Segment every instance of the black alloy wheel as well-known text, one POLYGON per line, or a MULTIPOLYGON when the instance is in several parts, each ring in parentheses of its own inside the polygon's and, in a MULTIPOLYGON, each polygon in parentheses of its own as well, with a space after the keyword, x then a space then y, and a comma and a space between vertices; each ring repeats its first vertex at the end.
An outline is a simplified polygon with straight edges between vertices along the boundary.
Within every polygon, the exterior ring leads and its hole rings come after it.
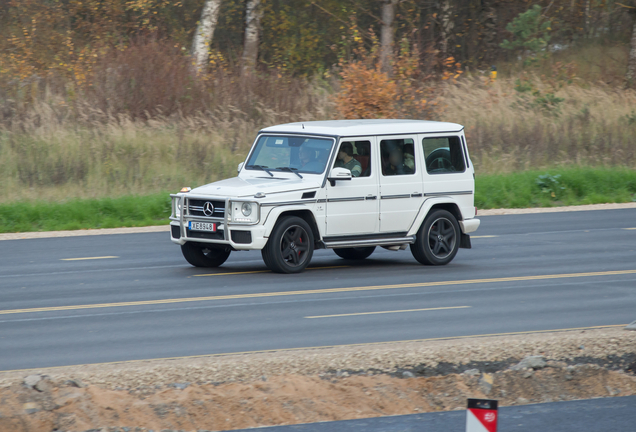
POLYGON ((370 247, 364 247, 342 248, 334 249, 334 252, 340 257, 344 259, 351 260, 362 260, 368 258, 376 249, 375 245, 370 247))
POLYGON ((228 258, 232 250, 223 246, 219 247, 203 244, 191 242, 186 242, 181 248, 184 258, 192 265, 196 267, 218 267, 224 263, 228 258))
POLYGON ((262 252, 263 259, 266 265, 273 271, 279 273, 298 273, 304 270, 310 264, 314 249, 314 242, 313 233, 309 225, 304 219, 294 216, 289 216, 282 219, 278 222, 269 238, 268 242, 262 252))
POLYGON ((435 210, 427 217, 417 233, 416 242, 411 245, 411 251, 416 260, 425 265, 445 265, 452 261, 457 253, 459 246, 460 229, 456 218, 449 212, 445 210, 435 210))

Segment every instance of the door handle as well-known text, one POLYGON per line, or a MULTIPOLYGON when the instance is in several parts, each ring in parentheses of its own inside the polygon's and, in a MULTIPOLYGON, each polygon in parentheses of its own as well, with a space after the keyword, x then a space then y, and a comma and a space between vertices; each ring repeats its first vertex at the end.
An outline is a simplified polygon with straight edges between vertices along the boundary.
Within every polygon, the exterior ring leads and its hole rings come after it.
POLYGON ((422 197, 423 195, 424 194, 417 192, 415 192, 411 194, 411 197, 422 197))
POLYGON ((372 195, 368 195, 366 198, 366 200, 373 200, 377 199, 377 196, 372 195))

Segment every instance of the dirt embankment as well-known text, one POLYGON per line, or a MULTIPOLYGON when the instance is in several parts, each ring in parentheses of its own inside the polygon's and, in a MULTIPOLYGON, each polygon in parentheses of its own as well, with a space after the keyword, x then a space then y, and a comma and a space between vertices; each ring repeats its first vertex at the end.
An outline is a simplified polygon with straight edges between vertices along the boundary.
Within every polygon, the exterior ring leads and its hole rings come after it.
POLYGON ((499 399, 501 406, 596 397, 636 395, 636 333, 616 328, 570 332, 334 348, 231 356, 97 365, 0 374, 0 432, 83 431, 102 428, 112 432, 155 430, 225 430, 261 426, 347 419, 447 410, 464 409, 467 396, 499 399))

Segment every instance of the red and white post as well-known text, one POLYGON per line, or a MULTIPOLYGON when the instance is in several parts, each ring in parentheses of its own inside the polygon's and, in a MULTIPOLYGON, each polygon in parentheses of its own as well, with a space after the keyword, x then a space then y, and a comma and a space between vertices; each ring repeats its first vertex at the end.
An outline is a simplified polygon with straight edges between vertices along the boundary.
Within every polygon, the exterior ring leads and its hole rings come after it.
POLYGON ((497 400, 476 399, 468 399, 468 405, 466 423, 466 432, 497 432, 498 412, 498 404, 497 400))

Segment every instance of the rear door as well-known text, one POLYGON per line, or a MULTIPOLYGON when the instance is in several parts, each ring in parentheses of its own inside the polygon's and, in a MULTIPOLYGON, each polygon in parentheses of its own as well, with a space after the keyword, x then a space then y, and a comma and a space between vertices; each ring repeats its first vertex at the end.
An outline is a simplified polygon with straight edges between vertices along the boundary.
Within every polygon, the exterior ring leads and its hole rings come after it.
POLYGON ((416 144, 418 135, 405 135, 401 136, 378 137, 379 144, 381 172, 380 179, 380 233, 403 233, 409 230, 423 202, 422 175, 422 169, 417 162, 422 149, 416 144))
POLYGON ((473 172, 461 132, 453 134, 428 134, 418 136, 420 147, 423 152, 426 166, 423 170, 424 192, 427 197, 436 196, 446 196, 453 197, 460 207, 463 215, 470 218, 474 213, 474 181, 473 172))

